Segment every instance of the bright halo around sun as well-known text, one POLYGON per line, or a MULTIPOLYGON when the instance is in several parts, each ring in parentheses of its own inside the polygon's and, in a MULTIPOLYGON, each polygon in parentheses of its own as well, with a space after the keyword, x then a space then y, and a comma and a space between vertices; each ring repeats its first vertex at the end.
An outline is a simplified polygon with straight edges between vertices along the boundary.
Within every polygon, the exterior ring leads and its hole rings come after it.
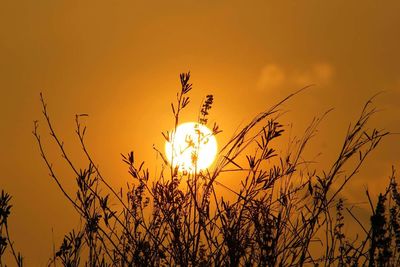
POLYGON ((215 159, 217 152, 217 141, 211 130, 201 124, 193 122, 187 122, 179 125, 176 130, 176 133, 173 132, 170 138, 170 142, 166 142, 165 149, 168 161, 174 166, 178 166, 180 171, 186 171, 192 173, 196 171, 198 172, 207 168, 212 164, 215 159))

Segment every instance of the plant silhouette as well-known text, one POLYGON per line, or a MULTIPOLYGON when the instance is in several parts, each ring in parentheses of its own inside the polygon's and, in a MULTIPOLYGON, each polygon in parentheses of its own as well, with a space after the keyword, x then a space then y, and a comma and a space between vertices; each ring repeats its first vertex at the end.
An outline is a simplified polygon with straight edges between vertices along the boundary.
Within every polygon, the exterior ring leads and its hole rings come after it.
MULTIPOLYGON (((67 192, 44 149, 37 121, 33 133, 42 157, 54 181, 74 208, 84 224, 67 234, 56 252, 49 261, 49 266, 56 262, 66 266, 300 266, 398 266, 400 258, 400 195, 397 188, 394 168, 386 191, 380 195, 375 206, 367 191, 372 213, 370 225, 365 227, 340 198, 340 193, 361 168, 366 159, 388 133, 377 129, 367 130, 367 124, 376 111, 372 104, 372 99, 365 104, 357 120, 349 126, 340 151, 330 168, 323 170, 315 169, 301 157, 309 141, 315 134, 318 126, 328 112, 313 119, 301 137, 290 141, 288 153, 278 152, 276 140, 285 134, 285 128, 279 121, 283 113, 281 105, 299 93, 304 87, 256 116, 230 139, 220 150, 215 166, 204 171, 183 172, 159 150, 155 149, 162 159, 162 171, 155 177, 132 151, 122 155, 122 159, 134 181, 123 189, 113 188, 104 176, 88 150, 85 141, 86 128, 79 119, 87 114, 76 115, 76 134, 87 162, 85 167, 79 167, 72 160, 53 126, 45 100, 40 96, 45 122, 64 159, 76 176, 76 192, 67 192), (355 240, 347 237, 343 230, 345 223, 345 213, 364 230, 355 240), (233 189, 222 183, 219 178, 223 176, 235 175, 241 178, 240 187, 233 189), (315 241, 322 245, 316 252, 312 248, 315 241), (221 194, 224 190, 232 197, 221 194)), ((174 123, 172 132, 165 131, 161 134, 167 142, 174 142, 174 131, 179 126, 181 114, 190 102, 190 73, 182 73, 180 77, 181 87, 177 94, 176 102, 171 104, 174 123)), ((206 125, 214 99, 212 95, 207 95, 199 112, 198 123, 206 125)), ((0 215, 2 225, 7 229, 6 219, 9 213, 8 198, 2 195, 0 215)), ((0 241, 0 257, 7 246, 3 237, 0 241)), ((222 131, 215 123, 211 128, 214 136, 222 131)), ((22 266, 22 259, 18 253, 15 259, 22 266)), ((198 160, 193 156, 193 164, 198 160)))

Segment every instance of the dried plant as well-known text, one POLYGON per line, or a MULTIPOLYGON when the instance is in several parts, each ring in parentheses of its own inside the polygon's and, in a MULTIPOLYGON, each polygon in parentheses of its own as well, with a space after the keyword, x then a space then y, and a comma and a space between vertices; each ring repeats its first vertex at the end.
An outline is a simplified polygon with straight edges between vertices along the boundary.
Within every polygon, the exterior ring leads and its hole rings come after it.
MULTIPOLYGON (((155 148, 162 159, 162 171, 156 175, 150 172, 132 151, 121 157, 134 181, 125 188, 116 189, 111 186, 88 150, 85 139, 86 128, 81 122, 82 114, 75 117, 76 133, 86 160, 86 165, 78 167, 72 160, 59 136, 54 129, 45 100, 40 96, 46 125, 63 158, 76 176, 76 192, 67 192, 43 145, 37 121, 33 131, 42 157, 53 180, 75 209, 83 225, 66 235, 59 249, 49 261, 49 265, 58 262, 65 266, 201 266, 303 266, 307 265, 344 266, 398 266, 400 246, 400 195, 397 190, 394 171, 387 191, 379 197, 375 209, 367 191, 372 209, 370 230, 363 225, 346 205, 346 201, 340 198, 341 191, 358 172, 366 159, 388 133, 377 129, 367 130, 367 123, 376 111, 372 106, 372 98, 364 106, 358 119, 348 129, 340 152, 328 170, 316 170, 303 156, 305 149, 320 123, 329 111, 312 120, 302 136, 291 140, 287 153, 280 152, 277 140, 286 132, 285 126, 280 123, 282 113, 281 105, 305 89, 304 87, 256 116, 230 139, 220 150, 215 166, 207 170, 180 171, 172 158, 169 162, 163 152, 155 148), (345 212, 365 231, 352 241, 344 234, 345 212), (224 177, 240 177, 240 187, 231 189, 220 180, 224 177), (312 250, 314 243, 320 244, 320 250, 312 250)), ((171 104, 174 121, 173 132, 166 131, 161 134, 167 142, 174 142, 174 134, 180 122, 180 115, 190 102, 189 93, 192 89, 189 72, 180 75, 181 88, 176 96, 176 102, 171 104)), ((198 123, 206 126, 209 121, 209 113, 214 101, 213 95, 207 95, 199 111, 198 123)), ((214 135, 222 132, 215 122, 211 130, 214 135)), ((187 140, 187 147, 196 147, 196 140, 187 140)), ((194 151, 193 164, 197 165, 197 155, 194 151)))
POLYGON ((13 259, 15 260, 15 264, 19 267, 23 266, 23 258, 21 254, 15 250, 14 245, 12 241, 10 236, 8 222, 8 218, 11 212, 12 205, 10 204, 11 196, 2 189, 0 199, 0 267, 7 266, 3 261, 3 256, 9 246, 13 259))

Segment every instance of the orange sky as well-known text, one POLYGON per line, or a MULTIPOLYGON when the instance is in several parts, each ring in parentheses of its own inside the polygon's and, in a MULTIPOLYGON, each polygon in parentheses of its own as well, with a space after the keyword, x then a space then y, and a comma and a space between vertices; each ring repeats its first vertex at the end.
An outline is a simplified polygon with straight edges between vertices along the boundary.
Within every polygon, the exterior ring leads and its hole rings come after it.
MULTIPOLYGON (((400 1, 390 1, 208 1, 5 1, 0 2, 0 88, 1 92, 0 187, 13 195, 11 228, 17 247, 25 255, 27 266, 43 266, 50 256, 52 243, 52 227, 57 248, 63 235, 78 224, 74 212, 47 173, 31 133, 34 119, 41 119, 39 92, 43 92, 57 130, 76 160, 80 159, 77 140, 74 135, 74 114, 88 112, 88 145, 103 171, 115 185, 124 185, 128 178, 125 167, 121 162, 119 153, 134 150, 139 158, 147 161, 150 169, 155 169, 153 144, 163 148, 161 131, 171 129, 173 121, 169 106, 179 88, 178 73, 191 70, 194 88, 191 93, 192 104, 185 116, 185 120, 195 120, 201 100, 207 94, 214 94, 215 100, 210 119, 218 122, 224 131, 218 138, 221 143, 231 136, 236 127, 289 93, 308 84, 317 84, 284 106, 290 111, 285 117, 285 123, 293 122, 294 132, 302 132, 315 114, 319 114, 332 107, 336 108, 321 125, 318 137, 313 142, 308 154, 324 153, 317 159, 323 165, 329 164, 336 154, 349 122, 355 119, 365 101, 376 92, 386 91, 376 99, 376 105, 382 110, 373 122, 393 132, 400 132, 400 1)), ((349 186, 349 199, 363 201, 365 185, 377 192, 383 188, 392 164, 399 166, 400 138, 395 136, 387 138, 360 174, 349 186)), ((66 172, 42 126, 43 137, 54 162, 68 187, 74 183, 73 174, 66 172)))

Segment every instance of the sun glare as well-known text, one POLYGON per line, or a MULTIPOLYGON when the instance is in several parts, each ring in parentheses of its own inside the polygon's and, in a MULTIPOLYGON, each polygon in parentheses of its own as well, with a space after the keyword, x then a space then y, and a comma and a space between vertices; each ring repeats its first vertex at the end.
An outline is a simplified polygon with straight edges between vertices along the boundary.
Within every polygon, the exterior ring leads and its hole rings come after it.
POLYGON ((216 139, 211 130, 201 124, 193 122, 187 122, 179 125, 176 130, 176 133, 173 132, 170 138, 170 142, 166 142, 165 149, 168 161, 174 166, 178 166, 180 171, 193 172, 203 170, 210 166, 213 162, 217 153, 217 144, 216 139))

